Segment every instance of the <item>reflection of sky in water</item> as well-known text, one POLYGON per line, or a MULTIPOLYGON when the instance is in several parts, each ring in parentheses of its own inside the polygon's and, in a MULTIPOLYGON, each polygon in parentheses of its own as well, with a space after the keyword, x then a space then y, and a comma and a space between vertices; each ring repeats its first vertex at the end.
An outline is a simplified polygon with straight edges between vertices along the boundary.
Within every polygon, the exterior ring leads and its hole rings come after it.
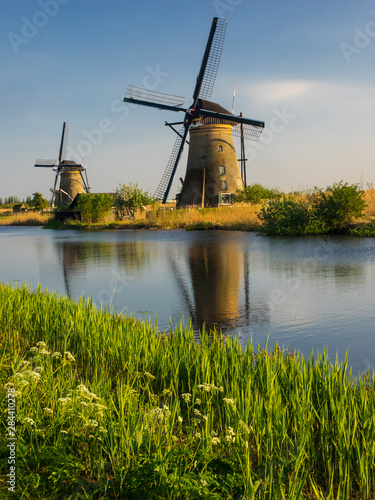
POLYGON ((337 351, 342 359, 346 349, 350 348, 349 358, 355 371, 364 370, 373 364, 375 370, 375 303, 375 240, 343 237, 271 238, 249 233, 214 231, 116 231, 96 232, 52 231, 35 228, 0 227, 0 279, 6 283, 25 282, 34 287, 41 286, 78 299, 82 294, 105 306, 110 304, 117 309, 158 323, 159 329, 168 330, 170 323, 179 324, 183 316, 186 324, 191 319, 196 330, 205 322, 209 328, 216 326, 227 332, 240 333, 243 345, 252 334, 254 343, 263 345, 268 336, 272 347, 277 340, 280 345, 288 345, 293 349, 301 349, 304 355, 327 345, 332 361, 337 351))

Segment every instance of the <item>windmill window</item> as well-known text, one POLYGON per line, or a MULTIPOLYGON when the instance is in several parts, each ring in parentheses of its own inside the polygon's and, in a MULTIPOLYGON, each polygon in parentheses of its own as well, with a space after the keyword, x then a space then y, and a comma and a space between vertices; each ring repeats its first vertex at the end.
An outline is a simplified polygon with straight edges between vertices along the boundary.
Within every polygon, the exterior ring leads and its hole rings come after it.
POLYGON ((218 150, 219 152, 223 151, 223 147, 220 145, 219 144, 218 150))
POLYGON ((222 190, 225 191, 227 190, 227 183, 226 181, 222 181, 221 186, 222 190))
POLYGON ((221 205, 226 204, 230 204, 231 202, 231 194, 229 193, 224 194, 220 193, 218 195, 218 204, 221 205))
POLYGON ((219 166, 219 173, 220 175, 224 175, 225 173, 225 166, 219 166))

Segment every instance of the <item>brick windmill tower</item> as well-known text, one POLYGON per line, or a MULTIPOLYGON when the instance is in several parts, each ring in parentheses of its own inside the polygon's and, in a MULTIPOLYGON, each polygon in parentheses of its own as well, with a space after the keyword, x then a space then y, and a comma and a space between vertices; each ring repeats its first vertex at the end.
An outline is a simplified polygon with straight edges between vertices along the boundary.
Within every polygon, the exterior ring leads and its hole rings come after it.
POLYGON ((65 147, 66 143, 65 138, 67 130, 67 123, 64 121, 63 126, 58 160, 45 160, 37 159, 34 166, 35 167, 53 168, 56 173, 54 185, 52 192, 51 206, 70 204, 78 193, 90 192, 86 168, 71 160, 63 159, 65 156, 65 147), (60 178, 59 188, 57 190, 58 179, 60 178))
POLYGON ((185 116, 183 122, 165 123, 176 132, 177 136, 169 161, 154 197, 166 203, 172 184, 189 132, 190 132, 189 151, 186 172, 178 202, 179 207, 190 205, 213 206, 230 201, 231 195, 244 187, 233 142, 232 136, 238 136, 245 139, 258 140, 265 123, 240 116, 236 116, 218 104, 207 100, 211 96, 222 52, 227 21, 223 19, 214 18, 212 24, 205 51, 193 94, 193 102, 189 108, 183 108, 185 98, 156 92, 132 86, 128 87, 124 101, 171 111, 184 112, 185 116), (175 124, 182 126, 179 130, 174 129, 175 124))

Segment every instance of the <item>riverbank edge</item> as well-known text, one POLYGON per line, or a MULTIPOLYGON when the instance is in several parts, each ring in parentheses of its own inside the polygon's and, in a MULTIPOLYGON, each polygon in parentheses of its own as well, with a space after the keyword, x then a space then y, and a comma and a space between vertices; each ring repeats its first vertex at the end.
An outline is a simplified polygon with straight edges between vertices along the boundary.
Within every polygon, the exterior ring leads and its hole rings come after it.
MULTIPOLYGON (((34 223, 20 224, 22 223, 4 224, 0 224, 0 226, 9 227, 41 227, 45 229, 60 230, 94 231, 127 230, 171 230, 184 229, 188 231, 203 230, 218 230, 233 231, 254 232, 262 235, 261 224, 232 223, 228 224, 217 224, 209 222, 185 223, 177 226, 166 223, 157 224, 159 223, 144 221, 130 222, 92 223, 83 223, 74 221, 70 222, 62 222, 53 220, 46 224, 34 223)), ((349 228, 344 231, 318 234, 337 234, 349 236, 366 237, 375 237, 375 226, 374 222, 371 220, 352 223, 349 228)), ((298 236, 315 236, 312 234, 298 236)))

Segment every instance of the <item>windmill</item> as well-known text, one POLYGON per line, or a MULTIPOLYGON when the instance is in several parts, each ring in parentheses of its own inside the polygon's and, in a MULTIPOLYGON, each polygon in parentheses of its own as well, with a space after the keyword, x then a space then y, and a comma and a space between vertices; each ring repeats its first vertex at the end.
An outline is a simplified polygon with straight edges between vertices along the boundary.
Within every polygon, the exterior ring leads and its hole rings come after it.
POLYGON ((185 113, 183 122, 165 123, 176 132, 177 136, 169 161, 155 194, 155 198, 166 203, 189 131, 190 131, 189 150, 186 172, 178 202, 179 206, 194 205, 213 206, 230 201, 231 194, 244 187, 233 142, 232 135, 242 135, 246 139, 257 141, 264 127, 264 122, 249 119, 242 116, 236 116, 218 104, 207 100, 211 96, 221 56, 227 24, 226 20, 214 17, 193 95, 193 102, 189 108, 183 107, 185 98, 148 90, 129 85, 124 100, 126 102, 148 106, 172 111, 185 113), (182 126, 179 130, 174 129, 175 124, 182 126), (241 129, 234 126, 240 123, 241 129))
POLYGON ((85 192, 90 193, 90 188, 88 182, 86 167, 84 167, 71 160, 65 159, 65 150, 66 142, 65 138, 67 134, 67 123, 64 121, 62 132, 59 154, 58 160, 48 160, 36 159, 34 167, 52 168, 56 173, 53 190, 51 189, 52 195, 51 206, 71 203, 77 194, 85 192), (56 190, 59 177, 60 177, 60 181, 59 188, 56 190))

